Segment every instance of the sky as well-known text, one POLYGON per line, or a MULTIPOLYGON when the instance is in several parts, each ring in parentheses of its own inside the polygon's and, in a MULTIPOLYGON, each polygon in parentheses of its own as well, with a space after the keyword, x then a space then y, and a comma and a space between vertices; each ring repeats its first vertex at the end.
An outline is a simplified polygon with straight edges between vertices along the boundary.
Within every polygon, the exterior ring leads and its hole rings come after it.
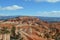
POLYGON ((37 16, 50 17, 60 17, 60 0, 0 0, 0 16, 13 16, 17 15, 28 16, 37 16))

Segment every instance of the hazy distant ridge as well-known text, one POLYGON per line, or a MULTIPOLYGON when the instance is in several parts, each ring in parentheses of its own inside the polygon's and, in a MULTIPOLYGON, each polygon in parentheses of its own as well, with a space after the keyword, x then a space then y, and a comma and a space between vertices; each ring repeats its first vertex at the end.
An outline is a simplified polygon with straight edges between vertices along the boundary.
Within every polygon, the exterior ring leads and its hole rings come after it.
MULTIPOLYGON (((35 16, 38 18, 44 21, 53 22, 57 22, 55 21, 60 22, 60 17, 45 17, 35 16)), ((19 16, 0 16, 0 20, 4 20, 17 17, 19 16)))

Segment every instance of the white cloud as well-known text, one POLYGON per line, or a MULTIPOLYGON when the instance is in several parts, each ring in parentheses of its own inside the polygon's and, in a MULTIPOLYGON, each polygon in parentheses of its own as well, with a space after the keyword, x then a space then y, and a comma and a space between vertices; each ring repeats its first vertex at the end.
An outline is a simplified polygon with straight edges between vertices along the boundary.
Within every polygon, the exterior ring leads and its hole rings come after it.
POLYGON ((45 0, 48 2, 60 2, 60 0, 45 0))
POLYGON ((53 3, 60 2, 60 0, 24 0, 26 1, 30 1, 41 2, 52 2, 53 3))
POLYGON ((50 17, 60 17, 60 11, 54 11, 48 12, 44 11, 46 12, 39 12, 35 15, 39 16, 50 17))
POLYGON ((1 7, 0 5, 0 10, 14 10, 23 9, 23 7, 16 5, 11 5, 13 6, 1 7))
POLYGON ((55 3, 56 2, 60 2, 60 0, 35 0, 35 2, 44 2, 42 1, 46 2, 50 2, 55 3))

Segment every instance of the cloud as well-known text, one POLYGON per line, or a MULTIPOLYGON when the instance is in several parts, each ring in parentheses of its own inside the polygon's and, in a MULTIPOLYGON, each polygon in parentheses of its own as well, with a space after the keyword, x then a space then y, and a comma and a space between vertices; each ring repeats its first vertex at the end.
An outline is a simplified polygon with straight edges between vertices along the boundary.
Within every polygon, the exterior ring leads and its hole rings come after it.
POLYGON ((39 12, 35 15, 39 16, 50 17, 60 17, 60 11, 52 11, 48 12, 46 11, 44 12, 39 12))
POLYGON ((36 2, 50 2, 55 3, 56 2, 60 2, 60 0, 33 0, 36 2))
POLYGON ((45 0, 48 2, 60 2, 60 0, 45 0))
POLYGON ((53 3, 60 2, 60 0, 24 0, 26 1, 30 1, 41 2, 52 2, 53 3))
POLYGON ((0 10, 14 10, 23 9, 23 7, 21 6, 15 5, 11 5, 13 6, 1 7, 0 5, 0 10))

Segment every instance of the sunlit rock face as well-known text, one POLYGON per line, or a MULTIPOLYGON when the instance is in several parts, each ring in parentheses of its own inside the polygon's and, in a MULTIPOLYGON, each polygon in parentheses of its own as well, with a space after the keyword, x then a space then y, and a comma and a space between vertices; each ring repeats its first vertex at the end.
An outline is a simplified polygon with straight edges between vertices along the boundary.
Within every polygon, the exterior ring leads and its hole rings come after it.
POLYGON ((10 33, 6 34, 0 34, 0 40, 10 40, 10 33))
MULTIPOLYGON (((27 16, 20 16, 22 17, 17 17, 12 19, 4 20, 1 22, 0 23, 0 29, 2 29, 2 27, 7 27, 7 28, 10 32, 10 34, 4 34, 5 37, 3 39, 10 40, 12 38, 10 36, 14 34, 12 33, 11 32, 12 27, 15 27, 15 31, 14 29, 15 33, 14 31, 16 37, 16 35, 19 35, 17 39, 20 40, 22 37, 23 39, 21 40, 55 40, 58 36, 59 34, 60 36, 59 32, 60 34, 60 23, 56 22, 58 23, 54 22, 56 23, 49 23, 45 21, 40 20, 39 18, 27 16), (21 38, 20 39, 20 37, 21 37, 21 38), (8 39, 6 39, 6 38, 7 38, 8 39)), ((2 35, 0 35, 0 40, 2 37, 2 35)))

